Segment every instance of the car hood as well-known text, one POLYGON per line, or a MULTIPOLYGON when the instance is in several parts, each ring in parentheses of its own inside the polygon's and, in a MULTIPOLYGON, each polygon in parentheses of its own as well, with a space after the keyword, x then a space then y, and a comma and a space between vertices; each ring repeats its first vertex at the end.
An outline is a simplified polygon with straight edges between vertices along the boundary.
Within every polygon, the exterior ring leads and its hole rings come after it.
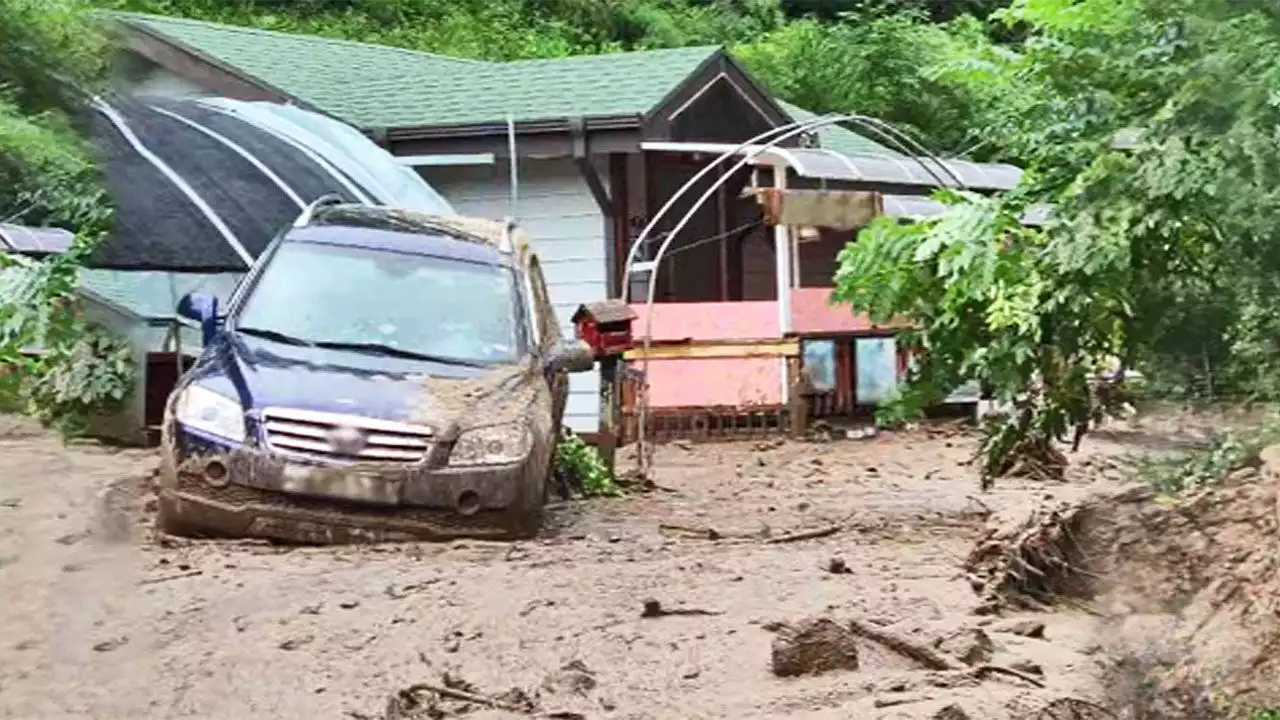
POLYGON ((533 367, 528 362, 484 368, 380 356, 350 351, 296 346, 237 335, 230 338, 224 335, 193 374, 193 382, 238 400, 247 410, 256 411, 274 407, 330 412, 433 425, 464 427, 520 420, 536 396, 533 367))

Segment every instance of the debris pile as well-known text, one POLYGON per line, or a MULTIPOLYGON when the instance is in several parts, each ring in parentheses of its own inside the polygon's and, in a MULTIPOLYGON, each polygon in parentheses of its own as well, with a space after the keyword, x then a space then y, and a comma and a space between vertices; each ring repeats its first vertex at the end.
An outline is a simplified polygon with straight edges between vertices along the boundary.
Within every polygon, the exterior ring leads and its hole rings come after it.
POLYGON ((964 565, 971 587, 982 599, 978 614, 992 614, 1003 608, 1042 609, 1063 597, 1086 597, 1091 594, 1089 562, 1081 542, 1095 502, 1039 507, 1026 517, 1012 522, 999 523, 989 529, 972 550, 964 565))
POLYGON ((1280 445, 1261 452, 1261 472, 1249 467, 1232 473, 1222 485, 1204 488, 1169 503, 1141 502, 1117 503, 1100 520, 1093 534, 1107 544, 1099 548, 1107 578, 1113 583, 1105 596, 1113 654, 1120 659, 1112 671, 1116 707, 1128 707, 1135 716, 1159 720, 1194 717, 1223 718, 1254 718, 1260 710, 1280 708, 1280 636, 1280 534, 1277 502, 1280 485, 1280 445))
MULTIPOLYGON (((1106 705, 1149 720, 1253 718, 1258 711, 1280 705, 1280 614, 1280 445, 1263 451, 1259 462, 1232 472, 1221 485, 1204 487, 1179 497, 1158 497, 1145 485, 1079 502, 1043 506, 1017 521, 994 524, 977 542, 964 565, 971 586, 981 599, 976 614, 998 614, 1008 609, 1041 611, 1055 605, 1076 606, 1100 617, 1108 654, 1116 660, 1107 669, 1111 695, 1106 705)), ((1100 705, 1067 699, 1017 715, 1028 720, 1117 717, 1100 705)), ((981 655, 981 646, 960 635, 939 646, 952 656, 981 655)), ((1043 636, 1043 626, 1023 620, 1025 637, 1043 636)))
MULTIPOLYGON (((397 691, 388 699, 385 711, 379 720, 439 720, 467 715, 479 710, 501 711, 509 714, 549 720, 581 720, 585 717, 582 713, 566 710, 547 711, 542 708, 542 700, 538 691, 531 693, 516 686, 498 695, 487 695, 466 680, 447 671, 442 673, 439 683, 417 683, 397 691)), ((542 689, 550 694, 584 696, 596 687, 595 675, 579 661, 571 661, 544 681, 542 689)), ((354 717, 372 720, 372 716, 348 713, 354 717)))

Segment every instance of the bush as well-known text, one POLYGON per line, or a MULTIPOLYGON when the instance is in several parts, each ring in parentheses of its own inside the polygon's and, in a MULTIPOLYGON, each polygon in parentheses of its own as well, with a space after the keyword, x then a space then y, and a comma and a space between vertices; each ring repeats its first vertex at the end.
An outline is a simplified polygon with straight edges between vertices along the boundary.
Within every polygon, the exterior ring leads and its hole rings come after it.
POLYGON ((612 472, 605 464, 596 449, 588 444, 567 428, 557 444, 555 455, 555 469, 568 487, 576 489, 585 496, 615 496, 621 494, 612 472))

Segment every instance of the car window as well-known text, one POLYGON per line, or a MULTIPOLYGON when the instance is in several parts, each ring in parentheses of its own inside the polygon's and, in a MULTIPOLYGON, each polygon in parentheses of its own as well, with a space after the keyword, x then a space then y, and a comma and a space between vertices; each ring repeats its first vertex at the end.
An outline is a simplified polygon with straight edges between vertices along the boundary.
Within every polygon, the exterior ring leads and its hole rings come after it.
POLYGON ((235 321, 239 330, 268 330, 308 342, 383 345, 410 352, 463 362, 514 363, 523 353, 524 336, 520 327, 519 298, 514 274, 509 268, 449 259, 335 245, 293 242, 281 245, 249 292, 235 321))

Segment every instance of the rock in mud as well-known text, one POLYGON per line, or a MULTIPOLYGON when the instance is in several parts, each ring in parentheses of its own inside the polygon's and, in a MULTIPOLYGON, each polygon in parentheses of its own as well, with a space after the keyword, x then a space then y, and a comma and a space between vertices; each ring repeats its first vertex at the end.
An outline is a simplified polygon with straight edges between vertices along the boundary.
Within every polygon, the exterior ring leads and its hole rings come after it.
POLYGON ((816 618, 803 620, 792 625, 784 625, 779 628, 772 645, 772 671, 776 676, 785 677, 819 674, 835 670, 856 670, 859 666, 858 651, 856 637, 848 628, 828 618, 816 618))
POLYGON ((984 664, 990 661, 994 652, 994 644, 986 632, 980 629, 963 629, 943 638, 936 644, 939 649, 971 666, 984 664))
POLYGON ((944 707, 931 716, 931 720, 971 720, 971 716, 958 704, 953 703, 944 707))
POLYGON ((91 648, 96 652, 109 652, 117 649, 125 645, 129 642, 128 638, 124 636, 110 639, 94 644, 91 648))
POLYGON ((296 650, 309 644, 315 640, 313 635, 308 634, 286 639, 278 644, 279 649, 287 651, 291 651, 296 650))
POLYGON ((544 679, 541 687, 550 694, 560 694, 585 695, 597 687, 598 682, 594 673, 580 660, 575 659, 567 663, 544 679))
POLYGON ((993 632, 997 632, 1011 634, 1034 639, 1044 639, 1046 626, 1043 622, 1032 620, 1012 620, 997 625, 991 628, 993 632))
POLYGON ((533 714, 537 709, 537 701, 522 689, 517 687, 513 687, 505 692, 495 697, 494 700, 500 705, 513 711, 525 714, 533 714))

